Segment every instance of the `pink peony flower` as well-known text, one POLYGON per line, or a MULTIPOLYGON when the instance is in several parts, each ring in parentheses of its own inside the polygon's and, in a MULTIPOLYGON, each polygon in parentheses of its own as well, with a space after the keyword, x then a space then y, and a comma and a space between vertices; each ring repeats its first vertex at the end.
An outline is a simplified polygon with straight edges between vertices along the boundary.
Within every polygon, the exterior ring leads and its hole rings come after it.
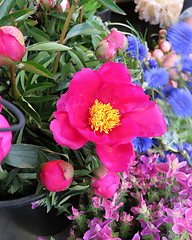
POLYGON ((58 8, 59 13, 62 13, 66 11, 69 11, 70 7, 69 1, 68 0, 64 0, 59 4, 57 6, 57 10, 58 8))
POLYGON ((112 60, 116 55, 117 51, 116 53, 116 45, 112 42, 106 40, 102 40, 99 44, 97 50, 96 49, 96 54, 97 58, 98 58, 104 61, 112 60))
POLYGON ((0 27, 0 65, 12 65, 13 62, 16 62, 21 60, 25 54, 26 48, 25 50, 24 39, 23 35, 21 32, 18 28, 11 26, 2 26, 4 27, 0 27))
POLYGON ((118 31, 117 30, 116 28, 112 28, 111 31, 111 33, 107 35, 104 39, 113 43, 116 45, 116 50, 118 49, 122 49, 122 51, 126 51, 126 50, 128 46, 128 41, 126 36, 122 33, 118 31))
POLYGON ((45 10, 49 10, 48 9, 54 8, 54 7, 56 4, 56 0, 34 0, 35 4, 36 2, 37 7, 41 7, 40 6, 45 10))
POLYGON ((95 171, 95 173, 98 177, 98 179, 94 178, 91 179, 93 189, 95 194, 98 196, 105 198, 111 198, 117 190, 119 188, 120 180, 120 176, 115 172, 107 170, 104 166, 99 166, 95 171))
MULTIPOLYGON (((10 150, 12 145, 12 132, 10 131, 6 132, 0 132, 0 163, 3 160, 10 150)), ((0 128, 5 128, 10 127, 9 123, 8 122, 3 115, 0 114, 0 128)), ((0 103, 0 113, 2 109, 2 106, 0 103)))
POLYGON ((103 165, 111 171, 120 172, 127 170, 134 159, 134 153, 131 141, 134 137, 156 137, 164 134, 166 130, 166 126, 164 118, 159 108, 155 102, 149 100, 150 97, 144 93, 143 89, 135 84, 131 83, 131 77, 127 68, 121 63, 107 62, 99 70, 93 71, 88 68, 84 68, 79 72, 75 73, 74 77, 71 81, 67 92, 61 96, 57 103, 57 110, 54 114, 55 119, 51 121, 50 128, 53 133, 54 138, 57 143, 61 145, 67 146, 72 149, 79 149, 89 141, 96 143, 96 151, 103 165))
POLYGON ((62 191, 66 189, 71 183, 73 179, 74 171, 73 166, 69 163, 62 160, 54 160, 41 164, 40 166, 40 170, 38 174, 38 177, 40 181, 45 188, 50 191, 55 192, 62 191))

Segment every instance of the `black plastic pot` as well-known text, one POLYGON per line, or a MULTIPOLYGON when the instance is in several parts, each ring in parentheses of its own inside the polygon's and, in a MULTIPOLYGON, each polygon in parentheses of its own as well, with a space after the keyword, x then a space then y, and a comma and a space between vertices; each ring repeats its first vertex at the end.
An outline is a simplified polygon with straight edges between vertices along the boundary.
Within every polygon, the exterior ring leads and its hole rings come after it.
POLYGON ((6 218, 14 223, 26 231, 38 236, 50 236, 58 233, 62 231, 68 227, 70 223, 70 221, 64 213, 58 215, 57 209, 53 209, 47 213, 46 207, 40 206, 32 210, 32 202, 35 202, 44 198, 46 196, 43 194, 40 195, 33 195, 14 200, 0 201, 0 213, 2 217, 6 218))

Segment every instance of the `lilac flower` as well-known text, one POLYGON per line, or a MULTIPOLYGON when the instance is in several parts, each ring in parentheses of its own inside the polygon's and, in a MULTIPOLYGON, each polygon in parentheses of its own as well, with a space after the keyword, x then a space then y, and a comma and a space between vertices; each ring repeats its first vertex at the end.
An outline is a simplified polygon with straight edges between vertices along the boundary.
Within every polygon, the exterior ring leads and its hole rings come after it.
POLYGON ((105 212, 104 218, 107 219, 113 219, 117 221, 118 221, 119 217, 119 212, 115 211, 119 208, 125 203, 121 202, 118 205, 117 202, 112 201, 104 199, 103 198, 102 207, 104 208, 105 212))
POLYGON ((190 25, 184 22, 180 22, 175 24, 170 28, 168 29, 167 34, 167 39, 172 45, 172 49, 178 53, 184 55, 190 55, 188 54, 192 53, 192 40, 191 42, 192 36, 192 29, 190 25))
POLYGON ((147 82, 149 87, 155 88, 159 88, 167 84, 169 79, 169 75, 167 71, 163 68, 152 68, 150 69, 145 71, 144 74, 144 81, 147 82))
POLYGON ((140 240, 139 232, 138 232, 133 236, 132 240, 140 240))
POLYGON ((81 216, 80 215, 84 214, 84 212, 82 211, 78 211, 78 209, 77 209, 72 206, 72 215, 68 216, 68 219, 72 220, 77 219, 81 216))
POLYGON ((131 225, 130 221, 131 222, 132 221, 134 217, 132 215, 128 214, 125 212, 123 212, 121 218, 120 216, 120 220, 127 224, 127 225, 131 225))
POLYGON ((142 236, 149 235, 151 235, 152 236, 154 240, 160 240, 160 230, 156 227, 155 226, 152 222, 149 221, 145 222, 145 221, 141 219, 141 221, 140 219, 141 225, 143 229, 141 233, 142 236))
POLYGON ((109 228, 109 224, 112 222, 109 220, 108 220, 104 222, 103 223, 101 219, 93 218, 95 219, 91 220, 89 225, 90 229, 84 234, 83 239, 86 240, 92 240, 90 239, 99 240, 122 240, 119 238, 113 238, 112 235, 112 230, 110 226, 109 228))
POLYGON ((39 200, 35 202, 32 202, 31 205, 32 205, 31 208, 34 209, 40 206, 40 205, 42 201, 43 200, 39 200))
POLYGON ((171 88, 167 96, 167 100, 173 111, 177 116, 181 116, 187 118, 192 116, 192 96, 190 92, 182 88, 171 88))
POLYGON ((143 137, 137 137, 133 139, 132 142, 135 150, 139 152, 140 153, 144 152, 151 148, 152 146, 152 140, 151 138, 143 137))
POLYGON ((147 53, 147 49, 146 49, 145 45, 141 44, 140 39, 138 37, 130 35, 127 36, 128 42, 128 47, 126 51, 127 51, 129 55, 133 58, 139 59, 141 61, 145 58, 147 53))

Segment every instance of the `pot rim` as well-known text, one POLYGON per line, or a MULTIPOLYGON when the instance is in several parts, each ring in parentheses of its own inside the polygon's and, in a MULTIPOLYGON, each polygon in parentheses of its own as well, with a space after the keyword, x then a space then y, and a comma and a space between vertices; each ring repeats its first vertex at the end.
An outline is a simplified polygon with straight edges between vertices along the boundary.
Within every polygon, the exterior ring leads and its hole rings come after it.
POLYGON ((40 193, 42 194, 33 194, 23 197, 15 199, 7 200, 0 201, 0 209, 3 208, 12 208, 18 206, 16 207, 20 206, 24 206, 36 201, 37 201, 45 197, 45 193, 40 193))

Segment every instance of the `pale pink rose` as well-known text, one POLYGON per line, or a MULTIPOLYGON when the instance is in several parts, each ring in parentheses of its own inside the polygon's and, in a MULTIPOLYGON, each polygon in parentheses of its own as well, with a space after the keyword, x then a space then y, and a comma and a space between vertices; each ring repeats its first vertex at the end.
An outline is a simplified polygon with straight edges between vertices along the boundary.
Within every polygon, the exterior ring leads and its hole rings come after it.
POLYGON ((11 26, 2 26, 4 27, 0 27, 0 65, 12 65, 13 63, 21 60, 25 54, 26 51, 24 43, 24 39, 23 35, 19 29, 15 27, 11 26))
POLYGON ((62 160, 54 160, 42 164, 40 165, 40 169, 38 175, 38 177, 43 186, 48 190, 54 192, 62 191, 68 188, 68 187, 71 183, 73 179, 74 171, 73 166, 69 163, 62 160))

